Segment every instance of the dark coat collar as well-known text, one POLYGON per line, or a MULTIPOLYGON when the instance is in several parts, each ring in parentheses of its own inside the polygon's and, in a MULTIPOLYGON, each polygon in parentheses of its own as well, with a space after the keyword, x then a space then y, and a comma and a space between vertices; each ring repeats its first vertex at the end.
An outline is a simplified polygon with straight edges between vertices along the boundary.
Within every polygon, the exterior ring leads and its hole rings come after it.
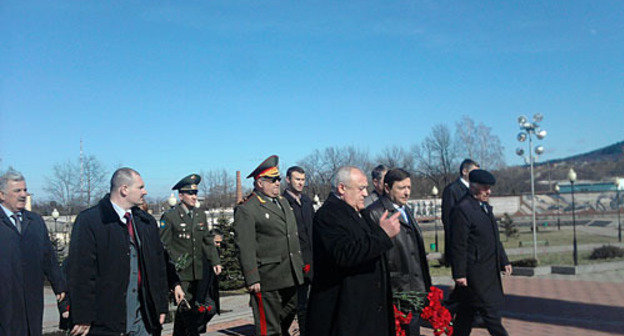
POLYGON ((325 201, 329 203, 329 204, 342 208, 341 210, 345 211, 345 213, 352 217, 357 221, 363 220, 363 218, 360 213, 359 211, 355 210, 352 206, 348 204, 337 196, 332 192, 325 201))
MULTIPOLYGON (((116 223, 120 224, 125 225, 120 219, 118 214, 113 207, 110 198, 110 194, 107 194, 99 201, 98 206, 100 210, 102 222, 104 224, 116 223)), ((142 210, 137 207, 132 207, 131 212, 133 217, 139 219, 144 219, 145 217, 142 210)))

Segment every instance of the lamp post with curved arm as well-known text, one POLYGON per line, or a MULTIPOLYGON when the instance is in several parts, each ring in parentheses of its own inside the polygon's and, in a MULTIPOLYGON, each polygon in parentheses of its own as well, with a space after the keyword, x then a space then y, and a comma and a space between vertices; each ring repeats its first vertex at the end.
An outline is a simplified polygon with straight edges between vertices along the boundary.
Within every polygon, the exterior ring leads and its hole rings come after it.
MULTIPOLYGON (((537 233, 535 201, 534 164, 535 158, 533 154, 532 135, 535 135, 536 138, 540 140, 544 138, 547 134, 546 130, 540 128, 538 123, 543 120, 543 116, 539 112, 533 116, 533 122, 531 122, 524 116, 519 116, 518 121, 521 131, 517 136, 517 140, 520 142, 525 142, 528 137, 529 143, 529 148, 528 150, 529 158, 524 160, 529 162, 530 168, 531 199, 532 215, 533 245, 533 256, 536 261, 537 259, 537 233)), ((543 154, 545 150, 543 146, 540 145, 535 147, 534 151, 537 156, 543 154)), ((516 155, 524 157, 524 149, 520 148, 516 148, 516 155)))

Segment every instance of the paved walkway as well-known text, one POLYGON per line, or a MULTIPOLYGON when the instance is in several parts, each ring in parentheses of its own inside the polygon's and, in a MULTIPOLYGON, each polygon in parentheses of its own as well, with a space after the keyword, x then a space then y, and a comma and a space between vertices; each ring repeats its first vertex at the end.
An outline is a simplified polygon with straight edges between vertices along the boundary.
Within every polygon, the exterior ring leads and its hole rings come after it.
MULTIPOLYGON (((624 335, 624 270, 620 270, 593 274, 569 275, 548 275, 536 277, 504 277, 504 283, 507 299, 503 314, 504 318, 503 323, 510 333, 515 336, 567 335, 571 336, 582 335, 624 335)), ((226 310, 223 314, 215 317, 209 326, 207 336, 235 335, 253 335, 253 321, 249 307, 247 295, 237 295, 222 298, 222 307, 226 310)), ((51 332, 55 329, 57 314, 53 309, 54 299, 49 290, 46 294, 46 306, 44 322, 45 331, 51 332)), ((433 281, 445 290, 449 290, 450 278, 440 277, 433 281)), ((489 335, 484 329, 475 329, 472 334, 476 336, 489 335)), ((165 325, 164 335, 171 335, 172 323, 165 325)), ((433 335, 432 330, 423 328, 422 335, 433 335)))

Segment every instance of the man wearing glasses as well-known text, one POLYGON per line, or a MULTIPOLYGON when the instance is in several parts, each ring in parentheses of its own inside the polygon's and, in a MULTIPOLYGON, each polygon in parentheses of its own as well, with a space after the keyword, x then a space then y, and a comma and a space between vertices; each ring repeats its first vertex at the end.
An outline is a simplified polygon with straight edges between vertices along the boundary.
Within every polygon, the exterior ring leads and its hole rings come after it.
MULTIPOLYGON (((206 299, 197 297, 197 291, 203 276, 204 257, 210 262, 216 275, 220 274, 222 269, 221 263, 208 226, 205 212, 196 208, 198 188, 201 178, 198 174, 191 174, 178 182, 171 190, 178 190, 180 203, 170 210, 164 213, 160 222, 160 237, 172 260, 175 264, 180 277, 182 289, 186 294, 185 298, 193 309, 190 311, 196 311, 195 305, 204 303, 206 299)), ((174 335, 198 335, 198 329, 204 327, 199 325, 200 318, 191 318, 198 321, 196 329, 188 322, 190 314, 184 312, 179 309, 176 313, 174 329, 174 335)))
POLYGON ((278 157, 274 155, 262 162, 247 178, 254 177, 254 190, 243 203, 235 207, 234 218, 235 241, 240 251, 240 261, 247 288, 251 296, 250 304, 252 308, 257 335, 289 335, 288 330, 294 318, 296 310, 297 287, 303 284, 303 266, 295 216, 291 207, 286 199, 280 196, 280 174, 278 168, 278 157))

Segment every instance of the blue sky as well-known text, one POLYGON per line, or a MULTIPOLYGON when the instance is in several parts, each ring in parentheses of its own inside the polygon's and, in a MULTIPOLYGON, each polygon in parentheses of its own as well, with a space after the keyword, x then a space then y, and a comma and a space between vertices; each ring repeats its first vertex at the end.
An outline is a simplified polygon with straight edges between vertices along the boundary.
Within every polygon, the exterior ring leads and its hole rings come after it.
POLYGON ((339 1, 21 1, 5 0, 0 3, 0 169, 12 165, 26 175, 31 191, 44 198, 43 185, 54 164, 78 157, 80 137, 84 140, 85 151, 98 157, 110 171, 120 165, 131 166, 142 172, 152 196, 164 196, 176 181, 187 173, 219 168, 242 171, 244 176, 268 155, 278 154, 288 166, 320 147, 352 145, 369 150, 373 156, 386 146, 419 143, 436 123, 444 123, 453 129, 463 114, 492 127, 505 145, 508 165, 522 163, 515 153, 518 115, 540 112, 545 116, 542 126, 548 131, 545 160, 588 151, 624 139, 624 1, 339 1))

